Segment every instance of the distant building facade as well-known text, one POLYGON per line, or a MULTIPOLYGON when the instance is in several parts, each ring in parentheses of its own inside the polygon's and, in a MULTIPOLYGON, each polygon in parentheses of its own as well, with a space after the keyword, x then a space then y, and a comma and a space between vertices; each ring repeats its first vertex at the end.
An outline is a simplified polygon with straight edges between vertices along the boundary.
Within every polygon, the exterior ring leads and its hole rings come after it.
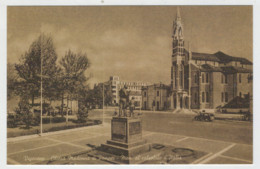
POLYGON ((158 84, 150 85, 142 88, 142 109, 147 110, 166 110, 170 108, 170 101, 169 99, 170 87, 171 86, 160 83, 158 84))
POLYGON ((131 82, 121 81, 119 77, 117 76, 111 76, 109 80, 109 84, 111 84, 112 91, 113 97, 113 104, 118 104, 120 99, 119 94, 120 89, 124 87, 125 85, 127 88, 128 93, 129 91, 129 99, 132 99, 134 97, 136 104, 136 106, 140 106, 142 102, 142 98, 141 91, 142 87, 146 87, 144 86, 150 85, 150 83, 142 82, 131 82))
POLYGON ((154 106, 156 110, 161 110, 168 106, 162 106, 169 102, 169 109, 214 109, 223 106, 238 96, 244 98, 252 95, 252 78, 253 74, 252 69, 252 62, 244 58, 230 56, 220 51, 214 54, 191 52, 190 49, 185 49, 184 31, 179 10, 177 10, 176 18, 173 24, 173 35, 171 63, 171 82, 169 89, 164 85, 155 85, 144 87, 142 91, 143 101, 143 109, 151 110, 154 106))
POLYGON ((252 62, 244 58, 230 56, 222 52, 219 52, 212 54, 191 52, 190 50, 186 50, 184 46, 184 41, 183 28, 180 14, 178 9, 173 28, 172 58, 171 75, 171 108, 174 109, 184 108, 199 109, 213 109, 219 106, 223 106, 237 96, 243 97, 252 94, 252 82, 250 79, 252 75, 252 62))

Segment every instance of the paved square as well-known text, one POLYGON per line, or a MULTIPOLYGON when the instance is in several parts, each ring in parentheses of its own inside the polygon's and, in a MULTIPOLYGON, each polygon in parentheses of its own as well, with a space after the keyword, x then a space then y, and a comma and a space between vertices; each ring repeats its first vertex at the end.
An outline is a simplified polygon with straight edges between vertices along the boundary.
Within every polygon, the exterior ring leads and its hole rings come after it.
MULTIPOLYGON (((104 125, 80 128, 76 130, 66 131, 54 133, 49 133, 40 137, 31 136, 33 138, 27 137, 24 139, 10 139, 11 141, 7 143, 8 164, 46 164, 47 160, 55 159, 62 162, 62 164, 70 163, 69 161, 60 159, 67 155, 69 155, 80 152, 85 152, 90 151, 93 147, 97 147, 111 138, 110 134, 111 130, 109 123, 104 125)), ((248 164, 252 163, 252 145, 246 144, 241 144, 217 140, 194 137, 192 137, 185 135, 178 135, 166 133, 149 131, 143 130, 143 138, 147 140, 150 143, 156 143, 183 148, 188 148, 200 151, 205 152, 203 156, 193 161, 194 164, 248 164)), ((79 164, 107 164, 107 162, 100 162, 100 160, 95 160, 92 159, 88 160, 80 160, 79 164)))

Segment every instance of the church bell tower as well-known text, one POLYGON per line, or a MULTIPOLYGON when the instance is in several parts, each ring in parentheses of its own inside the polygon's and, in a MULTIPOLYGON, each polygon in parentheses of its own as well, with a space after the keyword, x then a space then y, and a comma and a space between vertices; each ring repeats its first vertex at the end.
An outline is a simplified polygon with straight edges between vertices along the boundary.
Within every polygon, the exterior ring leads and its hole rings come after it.
POLYGON ((173 109, 177 109, 186 107, 185 106, 186 101, 184 98, 185 94, 186 94, 184 85, 185 81, 184 76, 185 59, 184 42, 183 26, 181 21, 181 17, 179 7, 177 7, 177 10, 176 17, 173 23, 173 32, 172 39, 173 37, 172 46, 172 58, 171 75, 171 79, 172 99, 173 109))

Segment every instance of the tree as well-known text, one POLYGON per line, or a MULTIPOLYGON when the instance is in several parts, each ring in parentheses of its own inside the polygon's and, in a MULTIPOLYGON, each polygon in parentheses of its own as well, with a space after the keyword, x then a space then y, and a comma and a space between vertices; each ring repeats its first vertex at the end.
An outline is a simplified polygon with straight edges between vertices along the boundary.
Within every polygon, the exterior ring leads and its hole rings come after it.
POLYGON ((8 63, 7 66, 7 98, 8 100, 12 98, 12 97, 15 93, 15 86, 17 85, 15 85, 18 79, 18 75, 15 69, 15 68, 14 64, 12 64, 8 63))
POLYGON ((111 105, 112 103, 113 97, 112 88, 110 84, 108 84, 104 85, 105 89, 104 88, 105 95, 104 93, 105 97, 105 102, 104 100, 106 106, 107 105, 111 105))
POLYGON ((101 107, 103 107, 100 105, 103 105, 103 85, 104 87, 104 104, 107 105, 111 105, 112 103, 112 98, 113 98, 111 86, 108 82, 104 82, 104 85, 103 83, 99 83, 99 84, 94 86, 93 91, 92 91, 90 96, 89 96, 89 100, 91 100, 91 98, 90 97, 93 97, 93 102, 101 107))
POLYGON ((52 81, 57 74, 57 69, 58 69, 56 65, 57 55, 54 47, 52 37, 41 34, 31 45, 29 49, 25 54, 21 56, 19 64, 15 64, 15 68, 19 76, 19 80, 16 84, 16 90, 17 94, 21 96, 25 95, 30 95, 32 105, 34 105, 34 98, 39 96, 40 92, 41 72, 41 67, 42 65, 43 97, 50 97, 51 93, 50 88, 54 82, 52 81))
POLYGON ((87 120, 88 114, 88 110, 85 104, 79 103, 79 109, 77 115, 78 122, 83 123, 85 123, 87 120))
MULTIPOLYGON (((62 84, 60 85, 61 89, 63 95, 66 95, 67 99, 67 106, 69 101, 70 100, 78 100, 77 96, 79 96, 81 91, 84 90, 85 84, 88 80, 88 79, 90 79, 85 76, 85 71, 89 68, 90 64, 90 63, 87 57, 86 53, 81 53, 75 54, 70 50, 66 52, 65 56, 61 59, 60 63, 62 67, 61 69, 62 71, 62 76, 61 81, 62 79, 62 84)), ((67 115, 68 113, 68 105, 66 109, 67 111, 67 115)))
POLYGON ((33 117, 33 113, 31 111, 31 106, 30 106, 28 97, 25 94, 24 96, 20 98, 20 101, 18 106, 15 111, 18 116, 20 120, 24 122, 26 130, 27 129, 29 129, 32 123, 33 117))

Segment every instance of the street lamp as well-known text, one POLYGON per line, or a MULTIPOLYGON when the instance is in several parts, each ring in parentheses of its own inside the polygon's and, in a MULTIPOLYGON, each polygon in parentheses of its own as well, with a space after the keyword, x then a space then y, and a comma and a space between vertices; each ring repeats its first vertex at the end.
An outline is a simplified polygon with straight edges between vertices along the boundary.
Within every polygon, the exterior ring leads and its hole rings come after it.
POLYGON ((43 87, 42 82, 43 77, 46 78, 48 78, 50 77, 45 75, 43 76, 42 71, 43 71, 42 69, 43 65, 42 62, 43 64, 42 50, 43 46, 42 48, 42 36, 44 35, 41 35, 40 42, 41 42, 40 49, 41 47, 40 58, 41 62, 40 67, 41 71, 40 69, 40 82, 41 80, 40 85, 41 83, 40 87, 40 91, 41 95, 40 93, 41 102, 40 107, 41 111, 40 116, 40 136, 41 136, 43 132, 42 133, 43 127, 42 123, 43 107, 43 103, 42 105, 43 100, 42 95, 43 91, 43 87))
POLYGON ((102 125, 104 125, 104 100, 105 102, 104 95, 104 81, 103 84, 103 104, 102 117, 102 125))
POLYGON ((43 114, 42 109, 42 61, 43 63, 42 54, 42 34, 41 36, 41 40, 40 38, 41 44, 41 54, 40 52, 41 63, 40 67, 41 69, 40 73, 41 79, 41 85, 40 89, 41 93, 40 91, 41 95, 41 108, 40 123, 40 136, 42 136, 42 112, 43 114))

